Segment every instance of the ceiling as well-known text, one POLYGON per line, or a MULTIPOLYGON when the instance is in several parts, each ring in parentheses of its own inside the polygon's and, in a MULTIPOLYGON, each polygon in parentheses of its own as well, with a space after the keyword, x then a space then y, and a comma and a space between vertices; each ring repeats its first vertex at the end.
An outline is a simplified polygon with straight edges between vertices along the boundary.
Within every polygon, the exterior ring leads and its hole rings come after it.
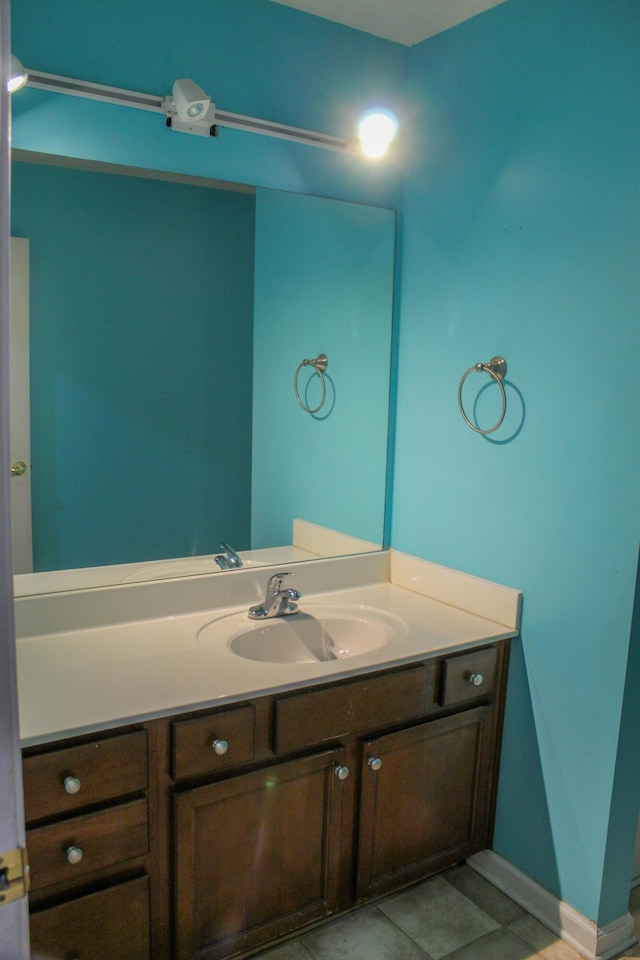
POLYGON ((506 0, 273 0, 282 4, 397 42, 410 46, 418 43, 506 0))

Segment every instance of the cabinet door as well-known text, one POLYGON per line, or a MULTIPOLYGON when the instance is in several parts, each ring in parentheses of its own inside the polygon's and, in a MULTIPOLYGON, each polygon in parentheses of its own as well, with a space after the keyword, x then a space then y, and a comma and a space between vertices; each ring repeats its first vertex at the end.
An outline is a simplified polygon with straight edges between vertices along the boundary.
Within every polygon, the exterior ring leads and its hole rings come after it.
POLYGON ((358 857, 357 898, 362 899, 377 895, 434 873, 484 847, 488 839, 490 810, 491 765, 493 761, 491 707, 485 706, 467 711, 365 742, 363 746, 361 810, 358 857))
POLYGON ((174 798, 176 889, 176 947, 178 960, 214 960, 256 946, 309 922, 328 915, 336 908, 342 784, 335 771, 342 752, 334 750, 223 780, 181 793, 174 798))

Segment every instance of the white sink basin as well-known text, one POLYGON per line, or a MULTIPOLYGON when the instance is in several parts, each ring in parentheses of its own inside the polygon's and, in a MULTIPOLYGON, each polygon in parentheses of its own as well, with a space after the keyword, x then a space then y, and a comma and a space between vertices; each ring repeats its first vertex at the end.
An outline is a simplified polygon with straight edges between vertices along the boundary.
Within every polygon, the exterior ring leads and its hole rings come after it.
POLYGON ((214 620, 199 630, 197 637, 199 644, 206 649, 219 651, 224 644, 235 655, 250 660, 283 664, 296 663, 309 663, 350 659, 380 648, 404 637, 408 631, 404 621, 381 610, 362 606, 314 603, 309 602, 295 615, 258 621, 249 619, 247 610, 214 620))

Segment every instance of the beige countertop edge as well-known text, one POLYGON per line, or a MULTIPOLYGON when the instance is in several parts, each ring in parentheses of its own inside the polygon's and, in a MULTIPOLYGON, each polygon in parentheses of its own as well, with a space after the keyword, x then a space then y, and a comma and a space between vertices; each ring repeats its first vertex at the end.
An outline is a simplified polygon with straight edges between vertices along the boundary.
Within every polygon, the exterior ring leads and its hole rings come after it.
POLYGON ((434 655, 442 655, 519 635, 517 629, 457 608, 390 583, 377 583, 367 586, 305 596, 306 602, 355 604, 378 609, 402 619, 407 624, 406 636, 383 648, 346 660, 317 663, 276 664, 255 662, 237 657, 223 643, 217 650, 205 649, 197 642, 198 630, 207 623, 240 610, 236 607, 219 608, 190 614, 23 638, 17 642, 21 743, 25 747, 158 718, 232 703, 259 696, 288 691, 406 664, 434 655))

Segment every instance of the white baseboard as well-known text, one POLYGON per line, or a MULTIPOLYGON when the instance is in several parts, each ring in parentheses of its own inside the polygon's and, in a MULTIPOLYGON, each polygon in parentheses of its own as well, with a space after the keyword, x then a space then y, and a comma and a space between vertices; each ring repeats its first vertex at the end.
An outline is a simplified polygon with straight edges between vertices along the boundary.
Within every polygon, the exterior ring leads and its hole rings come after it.
POLYGON ((485 850, 468 858, 467 863, 495 886, 507 895, 588 960, 609 960, 637 942, 634 932, 634 920, 629 912, 602 928, 568 904, 560 900, 509 862, 491 850, 485 850))

